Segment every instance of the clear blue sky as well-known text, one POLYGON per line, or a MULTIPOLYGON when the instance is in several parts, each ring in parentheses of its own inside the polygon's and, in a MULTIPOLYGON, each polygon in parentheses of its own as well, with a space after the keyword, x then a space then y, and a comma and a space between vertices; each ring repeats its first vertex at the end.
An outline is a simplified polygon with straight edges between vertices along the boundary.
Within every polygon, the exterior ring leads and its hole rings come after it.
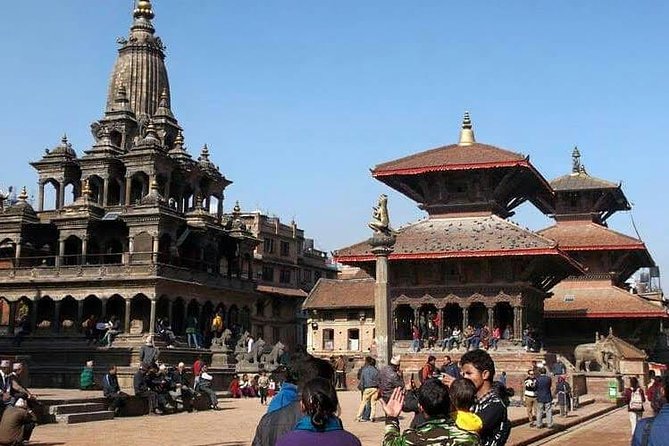
MULTIPOLYGON (((623 183, 639 230, 659 265, 669 262, 667 248, 668 88, 669 3, 664 1, 489 1, 485 2, 368 0, 290 1, 154 0, 155 26, 167 47, 173 109, 183 128, 191 153, 208 143, 214 160, 234 183, 228 188, 225 206, 228 211, 238 198, 246 211, 259 208, 289 221, 293 216, 322 249, 333 250, 370 236, 366 224, 378 194, 390 190, 370 177, 368 169, 378 163, 436 146, 455 142, 463 110, 471 110, 477 140, 531 155, 531 160, 547 179, 569 172, 571 149, 578 144, 590 174, 623 183)), ((79 153, 92 143, 88 125, 102 115, 109 76, 116 54, 115 37, 126 35, 131 22, 132 0, 36 0, 3 2, 0 20, 0 92, 0 187, 26 184, 35 191, 36 175, 27 162, 38 158, 66 132, 79 153)), ((390 191, 391 220, 396 227, 416 219, 422 214, 409 199, 390 191)), ((552 222, 527 205, 513 220, 535 230, 552 222)), ((633 235, 629 215, 622 214, 610 219, 611 227, 633 235)))

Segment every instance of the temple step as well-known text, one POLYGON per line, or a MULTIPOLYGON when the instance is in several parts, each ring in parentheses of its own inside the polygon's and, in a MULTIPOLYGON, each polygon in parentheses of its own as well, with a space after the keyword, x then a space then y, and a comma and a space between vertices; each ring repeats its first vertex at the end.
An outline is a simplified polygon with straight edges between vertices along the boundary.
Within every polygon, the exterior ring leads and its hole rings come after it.
POLYGON ((83 413, 105 411, 106 407, 104 403, 74 403, 70 404, 66 404, 56 405, 49 407, 49 413, 52 415, 62 415, 78 413, 83 413))
POLYGON ((76 413, 72 413, 57 415, 55 417, 56 422, 63 424, 71 424, 106 420, 110 420, 114 418, 114 413, 111 411, 104 410, 98 411, 76 413))

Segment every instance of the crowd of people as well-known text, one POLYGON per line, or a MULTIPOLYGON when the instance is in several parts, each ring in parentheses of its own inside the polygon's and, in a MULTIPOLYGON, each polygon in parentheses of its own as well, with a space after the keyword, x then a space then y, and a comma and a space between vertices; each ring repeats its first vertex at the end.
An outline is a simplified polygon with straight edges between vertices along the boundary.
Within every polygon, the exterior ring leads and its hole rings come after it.
POLYGON ((645 390, 641 387, 637 378, 632 376, 629 380, 629 386, 624 389, 623 400, 627 407, 631 428, 632 439, 631 446, 669 446, 669 405, 667 401, 669 397, 669 372, 658 376, 652 369, 649 373, 649 384, 645 390), (644 418, 648 414, 652 416, 644 418))
POLYGON ((513 329, 509 324, 503 329, 499 326, 495 326, 491 329, 488 324, 479 324, 481 325, 468 324, 463 330, 458 326, 445 326, 443 330, 443 337, 439 339, 437 328, 440 321, 435 322, 428 324, 426 328, 422 328, 417 325, 413 325, 411 334, 412 340, 410 351, 415 353, 425 349, 432 351, 436 348, 441 348, 442 351, 464 348, 468 351, 482 348, 485 350, 497 350, 501 340, 513 340, 513 329))

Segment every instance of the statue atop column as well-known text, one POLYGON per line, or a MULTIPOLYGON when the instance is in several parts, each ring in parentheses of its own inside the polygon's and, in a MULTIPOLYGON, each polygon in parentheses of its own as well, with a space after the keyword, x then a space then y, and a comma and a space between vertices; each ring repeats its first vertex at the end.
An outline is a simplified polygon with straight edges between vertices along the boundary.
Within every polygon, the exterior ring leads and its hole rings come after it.
POLYGON ((0 188, 0 212, 4 211, 5 207, 6 202, 8 206, 11 205, 11 201, 10 201, 12 193, 13 188, 10 186, 7 193, 5 194, 0 188))
POLYGON ((392 247, 396 241, 395 233, 390 226, 389 214, 387 205, 388 197, 384 194, 380 194, 377 205, 373 207, 372 219, 368 225, 374 232, 372 237, 368 242, 374 247, 384 246, 387 247, 392 247))

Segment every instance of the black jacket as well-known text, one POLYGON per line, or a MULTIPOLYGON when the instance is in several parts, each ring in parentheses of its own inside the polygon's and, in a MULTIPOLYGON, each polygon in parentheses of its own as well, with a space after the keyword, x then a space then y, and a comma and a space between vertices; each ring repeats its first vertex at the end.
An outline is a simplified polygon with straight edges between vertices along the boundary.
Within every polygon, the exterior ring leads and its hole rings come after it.
POLYGON ((299 420, 303 415, 299 401, 297 401, 281 409, 265 414, 259 421, 253 441, 251 446, 274 446, 278 438, 287 432, 292 431, 299 420))
POLYGON ((109 397, 119 393, 120 391, 120 387, 118 383, 117 375, 112 375, 108 373, 104 377, 102 381, 103 393, 104 397, 109 397))

